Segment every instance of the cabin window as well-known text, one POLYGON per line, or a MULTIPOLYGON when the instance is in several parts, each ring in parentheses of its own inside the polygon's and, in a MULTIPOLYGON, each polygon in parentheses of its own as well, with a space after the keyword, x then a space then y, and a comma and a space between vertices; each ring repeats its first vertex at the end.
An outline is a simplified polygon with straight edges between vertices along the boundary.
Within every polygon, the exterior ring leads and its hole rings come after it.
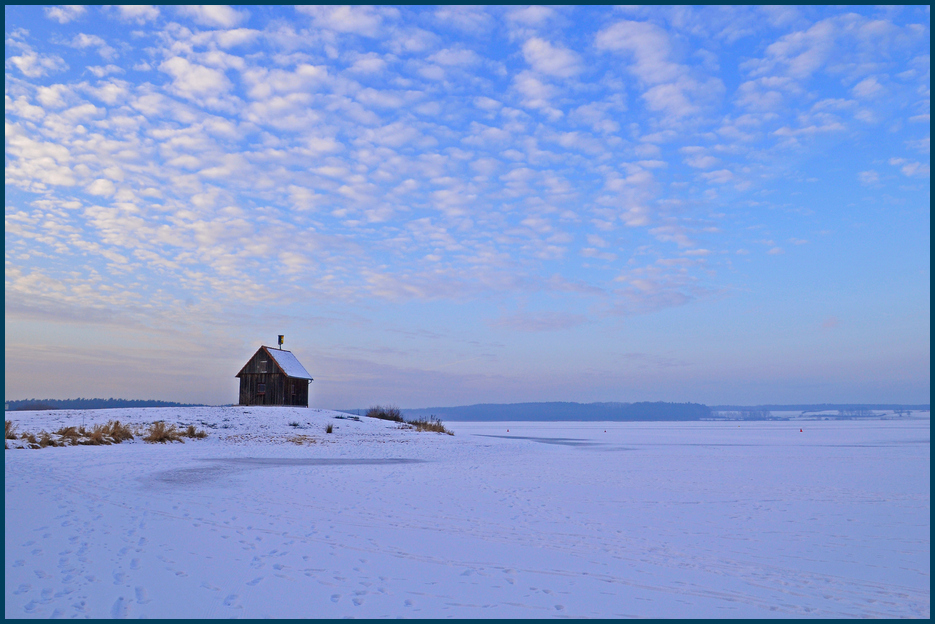
POLYGON ((257 393, 260 394, 265 394, 265 388, 266 384, 264 383, 259 383, 257 386, 257 393))
POLYGON ((268 372, 267 367, 268 361, 266 360, 260 360, 259 365, 259 372, 262 373, 266 373, 268 372))

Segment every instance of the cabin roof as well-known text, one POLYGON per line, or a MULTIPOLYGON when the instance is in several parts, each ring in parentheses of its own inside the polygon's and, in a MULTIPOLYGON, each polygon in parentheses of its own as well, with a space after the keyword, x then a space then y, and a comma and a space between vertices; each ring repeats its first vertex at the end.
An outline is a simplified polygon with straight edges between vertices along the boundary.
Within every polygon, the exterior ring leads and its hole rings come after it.
POLYGON ((312 378, 303 366, 290 351, 268 347, 264 347, 270 355, 276 362, 283 371, 288 377, 312 380, 312 378))
MULTIPOLYGON (((274 361, 277 366, 282 370, 285 375, 291 378, 304 379, 312 381, 313 379, 303 366, 290 351, 264 346, 259 349, 265 351, 274 361)), ((238 378, 243 372, 243 368, 237 376, 238 378)))

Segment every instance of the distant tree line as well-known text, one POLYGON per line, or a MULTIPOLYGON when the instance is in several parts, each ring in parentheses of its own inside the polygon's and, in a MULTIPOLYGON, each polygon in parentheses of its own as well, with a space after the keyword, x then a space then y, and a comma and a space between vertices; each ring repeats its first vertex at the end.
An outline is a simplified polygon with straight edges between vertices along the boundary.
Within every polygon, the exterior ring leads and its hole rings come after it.
POLYGON ((154 400, 131 400, 111 398, 107 399, 99 398, 88 399, 79 398, 75 399, 58 400, 50 399, 32 399, 5 401, 5 411, 34 411, 71 409, 75 410, 152 407, 185 407, 204 406, 200 404, 191 404, 154 400))

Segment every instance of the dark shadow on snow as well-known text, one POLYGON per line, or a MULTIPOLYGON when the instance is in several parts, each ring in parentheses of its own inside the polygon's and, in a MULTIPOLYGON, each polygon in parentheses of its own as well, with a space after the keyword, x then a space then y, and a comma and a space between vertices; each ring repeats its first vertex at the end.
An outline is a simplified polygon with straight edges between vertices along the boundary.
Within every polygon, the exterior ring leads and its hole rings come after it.
POLYGON ((158 472, 147 480, 153 485, 169 485, 173 486, 196 485, 217 481, 227 477, 233 477, 237 474, 248 470, 269 467, 333 466, 368 465, 394 465, 424 463, 424 460, 399 458, 257 458, 243 457, 245 458, 206 458, 199 461, 212 462, 216 465, 188 468, 180 468, 158 472))

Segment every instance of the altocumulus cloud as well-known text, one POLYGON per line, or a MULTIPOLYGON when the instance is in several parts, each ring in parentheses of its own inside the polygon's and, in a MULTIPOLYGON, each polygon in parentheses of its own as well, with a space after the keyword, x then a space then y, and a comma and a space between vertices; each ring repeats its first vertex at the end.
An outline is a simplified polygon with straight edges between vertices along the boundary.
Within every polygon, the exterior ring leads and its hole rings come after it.
MULTIPOLYGON (((287 315, 338 304, 477 303, 483 327, 549 332, 587 328, 593 320, 687 305, 737 288, 737 264, 762 262, 783 250, 755 244, 764 239, 812 238, 816 224, 774 217, 796 202, 789 193, 808 175, 826 185, 845 178, 821 165, 800 171, 805 153, 820 153, 829 164, 854 142, 876 146, 847 165, 861 192, 897 196, 904 181, 928 185, 928 12, 823 9, 622 9, 598 7, 316 7, 247 9, 222 6, 161 7, 141 6, 24 8, 8 14, 6 48, 7 310, 29 310, 37 300, 57 311, 106 309, 126 322, 149 327, 198 327, 237 309, 235 324, 251 323, 251 301, 272 297, 287 315), (516 300, 541 302, 540 312, 505 315, 497 305, 516 300), (876 142, 886 130, 898 134, 899 141, 876 142)), ((768 266, 796 256, 792 248, 768 266)))

